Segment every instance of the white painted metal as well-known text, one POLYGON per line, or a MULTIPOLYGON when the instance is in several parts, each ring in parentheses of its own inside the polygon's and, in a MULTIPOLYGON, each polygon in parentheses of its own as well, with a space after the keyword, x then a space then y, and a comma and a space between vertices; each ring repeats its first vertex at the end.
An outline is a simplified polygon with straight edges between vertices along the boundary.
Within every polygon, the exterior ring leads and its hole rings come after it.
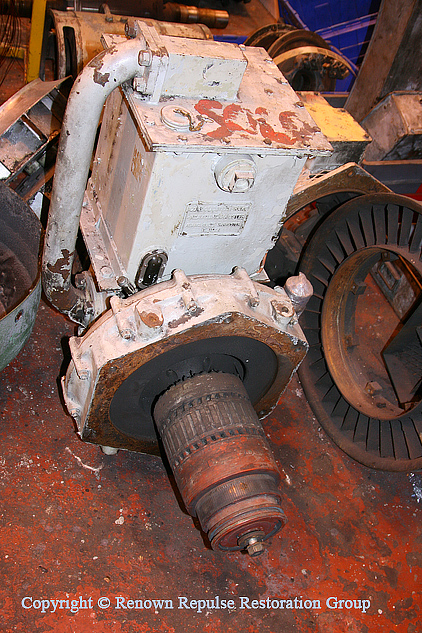
MULTIPOLYGON (((215 167, 221 157, 213 154, 182 154, 145 152, 140 138, 136 138, 131 167, 123 173, 125 165, 113 164, 113 170, 105 184, 106 193, 93 178, 87 192, 89 201, 84 209, 81 225, 90 252, 97 279, 101 288, 106 289, 115 287, 117 276, 124 275, 136 283, 139 266, 144 256, 154 250, 164 250, 168 257, 164 280, 176 268, 186 269, 187 274, 228 273, 240 263, 251 275, 258 270, 266 253, 271 246, 281 227, 284 210, 304 161, 295 157, 255 156, 256 174, 254 185, 245 192, 232 194, 219 188, 214 175, 215 167), (103 239, 103 245, 98 259, 89 228, 89 218, 103 239), (133 173, 135 160, 143 164, 142 175, 138 180, 133 173), (104 250, 111 263, 106 265, 104 250)), ((123 141, 125 147, 134 133, 129 129, 123 141)), ((132 127, 132 119, 128 118, 129 128, 132 127)))
POLYGON ((43 261, 44 277, 44 290, 54 305, 54 292, 62 293, 70 288, 73 258, 82 204, 98 123, 105 100, 112 91, 123 82, 135 76, 140 69, 138 58, 142 45, 139 40, 127 40, 118 49, 114 47, 99 55, 87 65, 74 84, 67 106, 63 122, 56 164, 53 189, 45 240, 43 261))
POLYGON ((158 341, 170 338, 189 329, 199 328, 203 324, 224 322, 228 314, 243 314, 248 320, 261 324, 268 328, 268 337, 278 333, 288 337, 294 345, 307 343, 297 320, 292 303, 282 288, 273 289, 251 281, 244 270, 236 269, 233 274, 224 276, 208 275, 187 277, 182 271, 175 271, 171 280, 157 284, 124 300, 114 296, 111 300, 111 308, 91 326, 83 337, 74 337, 69 340, 72 359, 66 377, 63 381, 63 391, 67 408, 76 421, 81 434, 90 409, 92 399, 100 378, 101 370, 112 361, 134 353, 158 341))
MULTIPOLYGON (((176 130, 163 124, 161 114, 163 106, 168 102, 163 94, 160 103, 156 103, 131 90, 125 90, 132 114, 139 125, 148 149, 155 151, 180 151, 187 142, 191 151, 203 152, 228 151, 238 151, 241 147, 248 153, 276 154, 280 152, 303 156, 310 156, 330 153, 332 148, 307 111, 302 102, 264 50, 253 47, 243 47, 242 54, 248 64, 240 84, 235 84, 236 90, 228 99, 226 85, 222 79, 214 81, 212 98, 207 95, 207 82, 203 79, 202 83, 204 95, 192 98, 191 93, 197 93, 197 83, 190 87, 188 74, 179 77, 179 92, 186 89, 186 95, 173 96, 170 101, 171 105, 188 109, 196 114, 197 122, 202 124, 189 132, 185 141, 176 130)), ((201 51, 204 44, 218 46, 222 43, 191 40, 183 40, 189 49, 201 51)), ((170 40, 182 39, 162 36, 163 46, 170 40)), ((240 50, 236 45, 224 44, 229 47, 240 50)))
POLYGON ((331 147, 282 75, 263 50, 219 43, 186 40, 153 34, 141 25, 147 48, 152 51, 152 58, 143 60, 147 65, 136 91, 127 86, 111 95, 106 105, 101 133, 81 220, 81 227, 89 249, 100 290, 118 290, 117 279, 122 274, 135 284, 143 257, 153 251, 164 251, 168 258, 163 279, 169 279, 172 270, 180 268, 188 274, 228 273, 239 264, 251 275, 256 274, 280 230, 286 205, 307 157, 328 153, 331 147), (156 68, 153 62, 160 52, 156 68))

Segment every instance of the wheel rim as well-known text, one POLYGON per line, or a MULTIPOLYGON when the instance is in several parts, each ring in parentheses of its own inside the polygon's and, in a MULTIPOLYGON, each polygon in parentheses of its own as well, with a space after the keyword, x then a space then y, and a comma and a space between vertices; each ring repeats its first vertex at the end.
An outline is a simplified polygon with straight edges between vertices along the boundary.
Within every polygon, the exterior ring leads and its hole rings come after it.
POLYGON ((267 51, 274 41, 287 32, 295 30, 295 27, 285 24, 273 23, 259 28, 254 32, 245 40, 244 45, 249 46, 262 47, 266 49, 267 51))
POLYGON ((330 50, 329 44, 320 36, 316 33, 302 29, 281 33, 268 49, 269 55, 274 58, 285 51, 304 46, 317 46, 325 49, 330 50))
POLYGON ((406 408, 395 406, 394 399, 378 392, 379 382, 385 382, 386 373, 378 380, 370 380, 372 368, 362 361, 365 355, 354 340, 346 342, 347 337, 356 336, 356 318, 359 314, 359 294, 352 286, 364 283, 373 264, 386 257, 404 262, 418 275, 422 274, 421 248, 422 244, 422 222, 421 207, 409 199, 391 194, 375 194, 360 197, 345 203, 320 224, 303 253, 300 268, 309 278, 314 287, 314 294, 300 322, 311 347, 299 371, 305 393, 318 420, 337 445, 349 455, 367 466, 389 470, 410 470, 422 467, 422 405, 420 399, 420 387, 411 405, 406 408), (365 387, 369 382, 371 388, 365 395, 365 387))

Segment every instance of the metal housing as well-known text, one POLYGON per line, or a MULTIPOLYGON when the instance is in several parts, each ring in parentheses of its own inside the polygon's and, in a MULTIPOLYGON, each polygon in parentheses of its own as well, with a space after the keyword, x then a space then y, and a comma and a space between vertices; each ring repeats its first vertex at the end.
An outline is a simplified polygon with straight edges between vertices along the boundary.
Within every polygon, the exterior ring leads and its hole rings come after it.
MULTIPOLYGON (((267 415, 276 405, 281 394, 306 352, 307 344, 300 328, 290 300, 282 289, 274 290, 250 280, 245 271, 237 269, 231 276, 211 275, 186 277, 181 271, 176 271, 170 281, 160 283, 125 300, 114 297, 110 300, 112 308, 93 324, 82 338, 71 338, 70 343, 72 359, 63 387, 67 408, 76 421, 81 438, 92 443, 144 452, 158 453, 158 445, 152 423, 146 422, 142 431, 142 407, 139 403, 139 430, 130 435, 121 431, 111 420, 110 407, 117 390, 136 370, 161 355, 177 348, 181 350, 194 340, 209 341, 210 354, 214 346, 213 339, 225 336, 227 350, 230 337, 243 337, 259 341, 274 354, 275 372, 264 393, 255 393, 256 372, 251 358, 243 359, 246 386, 250 382, 251 400, 260 418, 267 415)), ((150 383, 142 387, 159 396, 159 376, 170 368, 163 359, 163 365, 149 374, 150 383)), ((141 386, 137 384, 137 388, 141 399, 141 386)))
MULTIPOLYGON (((136 284, 140 263, 149 252, 158 250, 167 254, 168 259, 162 279, 168 279, 173 269, 180 268, 187 274, 230 273, 234 266, 240 265, 253 275, 260 269, 263 259, 280 231, 285 207, 307 157, 330 153, 331 147, 279 71, 263 50, 211 42, 201 42, 154 35, 154 46, 166 50, 155 68, 154 55, 141 81, 135 80, 135 90, 127 86, 111 95, 107 103, 97 151, 81 217, 81 227, 90 252, 98 284, 102 290, 118 290, 117 278, 123 275, 136 284), (185 79, 182 88, 179 83, 180 72, 185 79)), ((151 33, 141 26, 147 40, 151 33)))

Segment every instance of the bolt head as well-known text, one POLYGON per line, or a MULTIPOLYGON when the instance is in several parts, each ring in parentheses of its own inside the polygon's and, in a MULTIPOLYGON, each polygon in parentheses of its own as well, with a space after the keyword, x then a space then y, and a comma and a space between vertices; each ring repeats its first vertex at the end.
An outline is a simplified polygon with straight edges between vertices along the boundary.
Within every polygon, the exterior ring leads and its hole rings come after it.
POLYGON ((146 79, 143 77, 135 77, 133 80, 133 89, 137 92, 138 92, 142 93, 146 88, 146 79))
POLYGON ((150 66, 152 62, 152 55, 150 50, 141 50, 139 53, 138 58, 138 62, 140 66, 150 66))
POLYGON ((129 17, 125 25, 125 34, 130 38, 135 38, 137 34, 137 26, 134 19, 129 17))
POLYGON ((262 542, 263 541, 256 541, 256 542, 248 544, 246 548, 247 551, 250 556, 256 556, 261 555, 264 551, 264 546, 262 542))
POLYGON ((273 310, 273 314, 276 320, 281 319, 290 319, 294 314, 294 310, 291 304, 285 302, 273 300, 271 303, 273 310))
POLYGON ((86 279, 83 274, 78 273, 78 274, 75 275, 75 286, 79 289, 84 289, 86 286, 86 279))
POLYGON ((382 388, 380 384, 379 383, 375 381, 370 381, 372 382, 367 382, 367 383, 364 389, 366 393, 367 393, 372 396, 373 396, 378 393, 382 392, 382 388))
POLYGON ((121 335, 123 339, 128 340, 132 340, 134 337, 134 332, 128 328, 125 328, 121 330, 121 335))

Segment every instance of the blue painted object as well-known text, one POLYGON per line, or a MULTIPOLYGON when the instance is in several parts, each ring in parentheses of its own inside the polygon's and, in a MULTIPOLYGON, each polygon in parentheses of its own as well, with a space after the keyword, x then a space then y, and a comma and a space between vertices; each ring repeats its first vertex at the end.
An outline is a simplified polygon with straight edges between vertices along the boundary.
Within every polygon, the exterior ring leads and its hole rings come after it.
POLYGON ((246 37, 246 36, 227 35, 221 34, 223 35, 214 35, 214 40, 216 41, 232 43, 237 44, 239 45, 244 43, 247 38, 246 37))
MULTIPOLYGON (((320 29, 332 28, 333 26, 353 21, 359 18, 378 12, 381 0, 288 0, 292 9, 298 13, 300 17, 310 30, 317 31, 320 29)), ((283 0, 280 0, 280 11, 282 11, 283 0)))

